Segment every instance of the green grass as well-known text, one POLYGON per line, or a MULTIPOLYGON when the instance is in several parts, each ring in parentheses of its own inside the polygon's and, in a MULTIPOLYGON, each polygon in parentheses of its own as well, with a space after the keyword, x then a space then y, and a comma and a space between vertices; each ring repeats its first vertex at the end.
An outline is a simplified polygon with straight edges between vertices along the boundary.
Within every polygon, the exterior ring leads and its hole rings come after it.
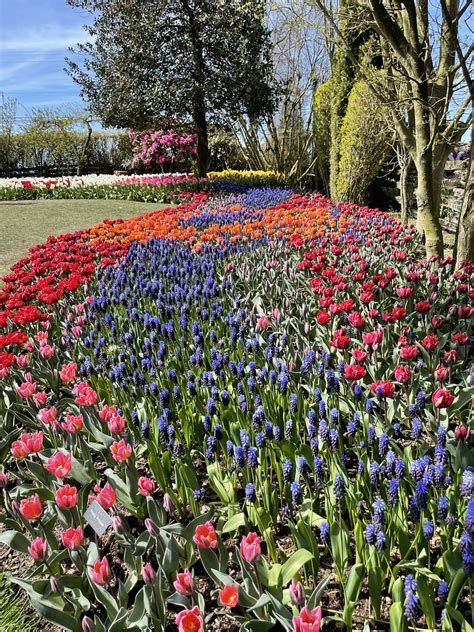
POLYGON ((87 199, 49 200, 15 201, 0 202, 0 276, 8 274, 11 266, 19 259, 27 255, 29 248, 45 241, 49 235, 57 235, 87 228, 105 219, 126 218, 161 208, 168 205, 117 200, 87 199))
POLYGON ((26 598, 23 594, 14 592, 9 584, 4 577, 0 574, 0 632, 34 632, 40 629, 39 625, 40 621, 31 611, 26 598))

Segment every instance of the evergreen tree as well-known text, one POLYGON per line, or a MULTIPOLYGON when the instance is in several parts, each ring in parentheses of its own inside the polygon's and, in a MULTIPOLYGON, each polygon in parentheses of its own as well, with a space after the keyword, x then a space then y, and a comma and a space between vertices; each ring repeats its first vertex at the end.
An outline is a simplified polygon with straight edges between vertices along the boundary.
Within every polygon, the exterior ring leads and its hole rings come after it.
POLYGON ((209 162, 208 122, 243 113, 253 120, 274 110, 274 91, 271 83, 272 71, 269 34, 264 21, 265 1, 223 0, 66 0, 70 5, 90 11, 93 21, 86 28, 92 40, 78 46, 76 51, 84 55, 82 66, 68 58, 68 70, 75 82, 81 86, 81 92, 104 125, 141 128, 160 125, 163 120, 181 121, 192 120, 197 137, 197 170, 199 177, 206 174, 209 162))

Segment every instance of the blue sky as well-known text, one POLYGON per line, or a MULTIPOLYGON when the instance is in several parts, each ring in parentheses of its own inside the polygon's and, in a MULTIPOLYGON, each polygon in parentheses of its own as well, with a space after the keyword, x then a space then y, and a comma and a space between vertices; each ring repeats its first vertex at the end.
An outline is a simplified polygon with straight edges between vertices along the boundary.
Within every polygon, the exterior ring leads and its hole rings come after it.
POLYGON ((5 96, 18 98, 19 105, 17 113, 19 119, 27 114, 23 108, 30 110, 33 107, 52 107, 66 103, 80 104, 79 88, 64 71, 65 64, 64 59, 70 46, 87 39, 87 34, 82 27, 89 15, 80 9, 73 9, 63 0, 0 0, 0 92, 4 92, 5 96))

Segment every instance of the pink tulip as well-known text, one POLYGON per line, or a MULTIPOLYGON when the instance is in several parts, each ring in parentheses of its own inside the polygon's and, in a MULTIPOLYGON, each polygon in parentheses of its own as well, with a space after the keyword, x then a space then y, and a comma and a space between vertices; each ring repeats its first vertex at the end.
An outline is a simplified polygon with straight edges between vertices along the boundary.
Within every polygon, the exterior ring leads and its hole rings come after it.
POLYGON ((252 564, 256 562, 260 558, 261 554, 261 539, 256 532, 251 532, 242 538, 240 545, 240 552, 243 558, 248 562, 252 564))
POLYGON ((38 562, 43 560, 46 556, 48 547, 47 543, 42 537, 36 537, 31 543, 28 547, 28 551, 33 559, 38 562))

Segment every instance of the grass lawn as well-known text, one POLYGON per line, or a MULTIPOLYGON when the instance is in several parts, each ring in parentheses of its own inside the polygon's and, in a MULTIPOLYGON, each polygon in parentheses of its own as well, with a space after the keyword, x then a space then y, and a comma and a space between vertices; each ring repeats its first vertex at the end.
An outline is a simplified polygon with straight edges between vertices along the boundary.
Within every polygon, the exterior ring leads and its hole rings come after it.
POLYGON ((57 235, 87 228, 105 219, 126 218, 146 212, 152 211, 169 205, 118 200, 88 199, 71 200, 66 200, 0 201, 0 224, 3 228, 0 232, 0 276, 8 274, 11 265, 21 258, 27 255, 29 248, 45 241, 49 235, 57 235))

